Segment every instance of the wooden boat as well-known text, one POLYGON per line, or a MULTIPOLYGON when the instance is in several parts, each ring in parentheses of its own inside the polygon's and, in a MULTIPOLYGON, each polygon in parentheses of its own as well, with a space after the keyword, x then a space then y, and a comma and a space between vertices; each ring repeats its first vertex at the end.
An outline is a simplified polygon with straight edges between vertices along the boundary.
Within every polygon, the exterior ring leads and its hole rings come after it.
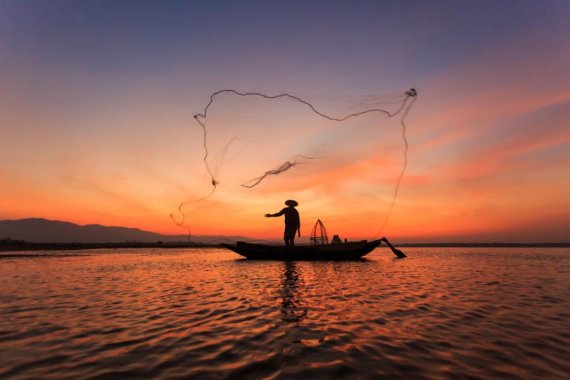
POLYGON ((242 242, 238 242, 235 244, 222 244, 222 246, 231 250, 248 259, 265 260, 330 260, 334 261, 343 260, 355 260, 360 259, 380 245, 383 239, 371 241, 350 242, 335 244, 313 245, 303 245, 291 247, 257 244, 242 242))

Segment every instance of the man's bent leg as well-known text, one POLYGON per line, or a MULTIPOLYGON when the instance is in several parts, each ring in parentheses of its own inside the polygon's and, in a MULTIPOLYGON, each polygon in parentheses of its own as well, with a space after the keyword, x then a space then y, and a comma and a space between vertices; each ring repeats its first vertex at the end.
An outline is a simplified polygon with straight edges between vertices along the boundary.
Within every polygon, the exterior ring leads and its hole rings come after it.
POLYGON ((284 239, 287 247, 292 247, 296 246, 294 244, 295 233, 296 231, 291 228, 287 228, 286 226, 284 234, 284 239))

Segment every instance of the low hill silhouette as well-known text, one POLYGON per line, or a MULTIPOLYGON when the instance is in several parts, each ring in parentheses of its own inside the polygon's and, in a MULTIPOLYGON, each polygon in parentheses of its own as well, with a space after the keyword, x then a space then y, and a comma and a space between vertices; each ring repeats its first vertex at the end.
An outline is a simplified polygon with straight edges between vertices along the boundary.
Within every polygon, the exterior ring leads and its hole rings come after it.
MULTIPOLYGON (((0 239, 20 240, 35 243, 108 243, 141 242, 153 243, 159 241, 167 242, 188 241, 188 235, 165 235, 139 229, 115 226, 105 226, 96 224, 80 225, 68 222, 35 218, 14 220, 0 220, 0 239)), ((234 242, 238 240, 245 241, 254 241, 250 238, 239 236, 192 236, 191 241, 207 244, 214 244, 234 242)))

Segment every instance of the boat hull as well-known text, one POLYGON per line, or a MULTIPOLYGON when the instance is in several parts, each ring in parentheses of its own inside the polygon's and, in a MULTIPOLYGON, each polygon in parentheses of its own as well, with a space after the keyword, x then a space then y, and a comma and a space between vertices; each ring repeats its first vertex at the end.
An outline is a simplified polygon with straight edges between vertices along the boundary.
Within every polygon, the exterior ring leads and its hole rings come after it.
POLYGON ((261 260, 326 260, 330 261, 351 260, 355 260, 360 259, 373 250, 381 244, 381 240, 374 241, 350 242, 346 243, 315 246, 297 246, 293 248, 289 248, 284 246, 276 246, 238 242, 235 244, 222 244, 222 246, 231 250, 248 259, 261 260))

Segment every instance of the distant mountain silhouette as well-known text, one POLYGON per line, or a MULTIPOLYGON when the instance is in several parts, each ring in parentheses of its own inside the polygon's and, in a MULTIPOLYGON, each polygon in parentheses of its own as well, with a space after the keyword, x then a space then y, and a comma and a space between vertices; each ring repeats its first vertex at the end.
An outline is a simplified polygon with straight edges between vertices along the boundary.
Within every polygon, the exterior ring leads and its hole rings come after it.
MULTIPOLYGON (((66 243, 70 242, 87 243, 111 243, 134 242, 153 242, 162 241, 166 242, 179 241, 187 241, 187 235, 164 235, 139 229, 113 226, 104 226, 96 224, 80 225, 68 222, 50 220, 38 218, 29 218, 16 220, 0 220, 0 239, 9 239, 40 243, 66 243)), ((248 238, 239 236, 192 236, 191 241, 212 244, 225 242, 246 241, 254 241, 248 238)))

